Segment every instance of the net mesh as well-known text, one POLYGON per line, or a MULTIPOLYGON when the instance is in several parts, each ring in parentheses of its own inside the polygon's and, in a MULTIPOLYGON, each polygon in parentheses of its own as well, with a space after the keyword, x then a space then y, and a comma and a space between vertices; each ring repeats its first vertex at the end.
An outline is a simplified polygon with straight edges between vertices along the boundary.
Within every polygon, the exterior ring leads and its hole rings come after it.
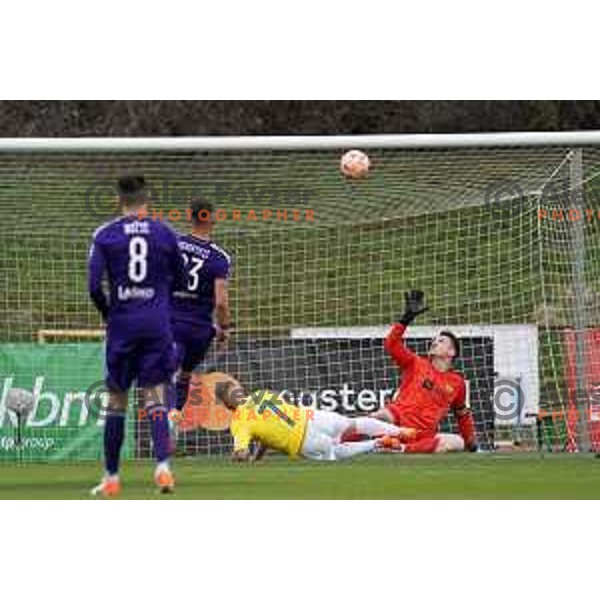
MULTIPOLYGON (((598 241, 600 150, 590 146, 582 150, 584 199, 579 220, 573 210, 573 149, 555 147, 400 150, 368 150, 373 167, 367 179, 348 182, 339 173, 340 150, 288 151, 0 154, 0 458, 41 460, 99 458, 101 419, 82 402, 83 393, 102 379, 102 326, 86 292, 86 261, 91 236, 96 227, 117 213, 115 180, 124 173, 143 173, 152 188, 154 214, 182 232, 188 229, 187 198, 203 194, 220 208, 214 239, 235 257, 230 289, 235 334, 227 353, 208 357, 209 366, 230 372, 249 386, 295 390, 298 400, 353 415, 372 411, 388 400, 400 376, 381 349, 385 327, 402 312, 404 290, 418 287, 426 292, 430 310, 408 331, 407 342, 419 352, 426 352, 428 340, 442 327, 459 332, 465 349, 456 367, 469 379, 469 394, 482 444, 489 449, 506 439, 530 448, 565 449, 576 441, 575 389, 581 369, 591 390, 600 368, 594 349, 597 323, 600 319, 598 241), (17 441, 17 421, 4 402, 11 388, 33 390, 36 404, 17 441), (578 226, 585 242, 584 297, 578 299, 574 280, 578 226), (576 366, 574 347, 585 335, 586 364, 576 366), (507 395, 498 391, 499 381, 513 386, 507 395)), ((228 452, 230 442, 227 430, 192 428, 184 434, 184 451, 214 454, 228 452)), ((150 445, 132 410, 126 451, 128 456, 147 456, 150 445)), ((443 427, 454 429, 451 418, 443 427)))

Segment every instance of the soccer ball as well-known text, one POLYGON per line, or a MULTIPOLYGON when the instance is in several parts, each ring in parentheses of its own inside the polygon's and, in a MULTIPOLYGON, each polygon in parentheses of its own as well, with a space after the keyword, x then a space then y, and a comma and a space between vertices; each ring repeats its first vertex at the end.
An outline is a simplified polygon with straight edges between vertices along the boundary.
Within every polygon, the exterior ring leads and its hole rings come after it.
POLYGON ((26 416, 33 410, 34 402, 34 397, 32 393, 24 389, 14 388, 9 391, 6 397, 6 407, 18 415, 22 416, 26 416))
POLYGON ((370 167, 370 159, 364 152, 354 149, 346 152, 342 157, 340 163, 340 168, 343 175, 348 178, 353 179, 360 179, 366 176, 370 167))

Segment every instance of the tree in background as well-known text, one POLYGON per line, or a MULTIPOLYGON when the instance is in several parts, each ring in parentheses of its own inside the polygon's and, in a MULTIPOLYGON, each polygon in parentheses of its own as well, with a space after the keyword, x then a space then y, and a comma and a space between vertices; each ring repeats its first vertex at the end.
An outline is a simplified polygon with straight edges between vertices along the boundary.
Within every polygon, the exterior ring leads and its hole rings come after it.
POLYGON ((437 133, 494 131, 600 129, 600 101, 492 101, 341 101, 21 101, 0 101, 0 136, 55 136, 232 135, 407 133, 437 133))

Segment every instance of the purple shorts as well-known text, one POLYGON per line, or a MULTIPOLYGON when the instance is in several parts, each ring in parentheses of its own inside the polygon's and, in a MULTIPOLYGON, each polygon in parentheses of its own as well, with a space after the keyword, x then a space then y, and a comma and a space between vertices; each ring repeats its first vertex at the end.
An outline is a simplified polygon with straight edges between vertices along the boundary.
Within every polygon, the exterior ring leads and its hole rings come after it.
POLYGON ((175 348, 171 332, 167 331, 156 337, 138 338, 132 338, 116 334, 108 335, 106 345, 106 383, 109 388, 127 392, 135 379, 137 387, 149 387, 164 383, 170 382, 175 372, 175 348))
POLYGON ((216 334, 215 328, 212 324, 200 325, 193 325, 181 323, 174 323, 173 328, 176 348, 177 362, 177 368, 179 368, 184 372, 192 372, 200 363, 205 357, 216 334))

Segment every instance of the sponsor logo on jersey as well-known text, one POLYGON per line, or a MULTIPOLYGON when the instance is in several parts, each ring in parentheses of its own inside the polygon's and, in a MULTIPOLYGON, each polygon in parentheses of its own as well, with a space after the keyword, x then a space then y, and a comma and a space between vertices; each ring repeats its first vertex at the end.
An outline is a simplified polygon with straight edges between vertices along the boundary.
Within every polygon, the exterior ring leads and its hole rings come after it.
POLYGON ((154 288, 150 287, 143 288, 135 286, 123 286, 119 285, 117 289, 118 298, 120 301, 137 300, 149 300, 153 298, 155 294, 154 288))

